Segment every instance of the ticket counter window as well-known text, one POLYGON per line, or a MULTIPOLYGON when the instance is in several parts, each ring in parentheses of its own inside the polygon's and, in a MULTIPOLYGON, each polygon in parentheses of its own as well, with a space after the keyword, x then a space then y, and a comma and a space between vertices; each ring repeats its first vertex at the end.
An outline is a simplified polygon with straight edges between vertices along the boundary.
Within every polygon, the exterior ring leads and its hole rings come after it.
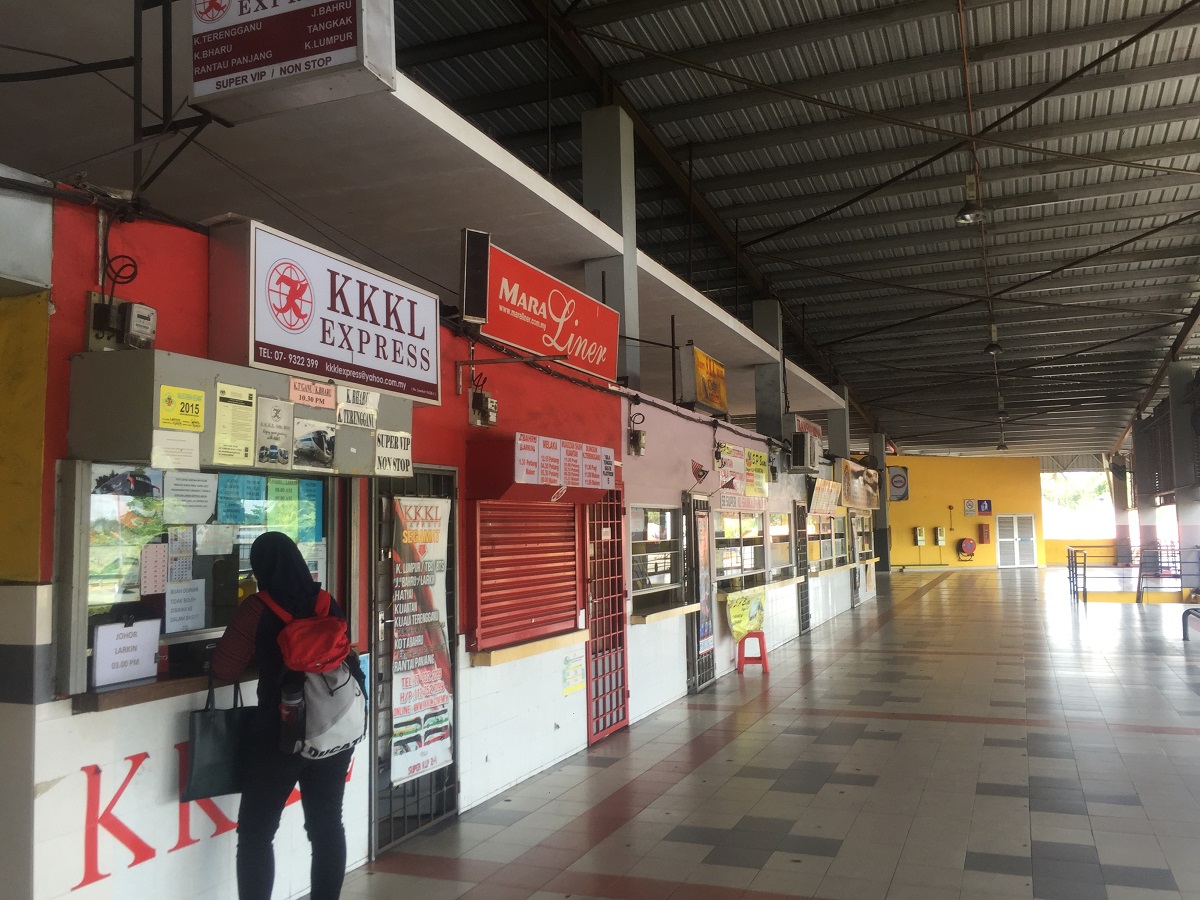
POLYGON ((250 567, 250 547, 257 536, 268 530, 282 531, 295 539, 318 582, 327 578, 326 481, 318 478, 215 472, 175 472, 146 467, 95 463, 90 466, 88 510, 86 597, 89 641, 96 625, 159 619, 165 644, 214 638, 230 620, 239 602, 256 590, 250 567))

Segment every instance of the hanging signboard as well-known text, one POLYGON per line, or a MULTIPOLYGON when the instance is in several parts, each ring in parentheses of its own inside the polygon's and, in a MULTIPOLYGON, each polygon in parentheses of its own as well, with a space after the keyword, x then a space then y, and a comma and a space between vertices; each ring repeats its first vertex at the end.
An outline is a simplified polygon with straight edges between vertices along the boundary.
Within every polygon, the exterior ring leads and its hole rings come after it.
POLYGON ((227 122, 239 122, 287 109, 395 88, 394 11, 387 0, 192 0, 192 96, 197 106, 210 110, 227 122))
POLYGON ((616 380, 618 337, 620 316, 616 311, 495 246, 490 247, 488 267, 487 321, 480 326, 481 333, 500 342, 536 355, 568 355, 562 364, 610 381, 616 380))
POLYGON ((880 504, 879 489, 879 472, 842 458, 839 462, 842 485, 842 498, 844 506, 860 509, 878 509, 880 504))
POLYGON ((353 387, 355 393, 331 398, 328 386, 295 380, 288 395, 295 402, 329 408, 338 400, 355 424, 369 422, 380 391, 423 402, 440 403, 439 305, 434 295, 255 222, 234 219, 214 225, 210 231, 210 281, 213 321, 224 323, 210 330, 210 351, 212 358, 353 387), (368 402, 356 404, 345 400, 364 396, 368 402))
POLYGON ((889 502, 907 501, 909 497, 909 481, 908 468, 903 466, 891 466, 887 468, 889 484, 889 502))
POLYGON ((447 624, 446 577, 451 504, 450 499, 396 498, 392 501, 395 520, 393 544, 391 552, 393 583, 393 637, 392 670, 393 726, 391 780, 396 786, 428 772, 443 768, 453 763, 453 682, 447 624))
POLYGON ((842 486, 840 482, 822 479, 816 479, 809 503, 808 514, 815 516, 832 516, 840 504, 842 486))
POLYGON ((693 345, 690 354, 685 351, 681 356, 684 371, 682 385, 684 403, 693 405, 696 410, 721 415, 728 413, 725 368, 723 364, 703 351, 693 345))

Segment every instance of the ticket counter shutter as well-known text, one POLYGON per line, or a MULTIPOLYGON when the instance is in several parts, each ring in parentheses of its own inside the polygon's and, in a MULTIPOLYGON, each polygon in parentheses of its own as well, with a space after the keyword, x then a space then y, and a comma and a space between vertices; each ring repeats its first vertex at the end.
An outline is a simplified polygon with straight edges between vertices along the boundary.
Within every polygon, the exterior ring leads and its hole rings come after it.
POLYGON ((579 516, 575 504, 487 501, 478 502, 478 650, 491 649, 575 630, 581 593, 579 516))

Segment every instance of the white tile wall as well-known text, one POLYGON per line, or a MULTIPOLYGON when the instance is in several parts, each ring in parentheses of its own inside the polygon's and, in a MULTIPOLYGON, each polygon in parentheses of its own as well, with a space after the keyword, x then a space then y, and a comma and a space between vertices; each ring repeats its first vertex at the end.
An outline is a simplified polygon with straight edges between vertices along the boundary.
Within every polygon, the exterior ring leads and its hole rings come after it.
POLYGON ((459 638, 457 674, 459 793, 460 810, 467 810, 528 777, 587 747, 586 689, 564 694, 564 676, 567 660, 583 652, 584 645, 551 651, 492 667, 472 667, 463 640, 459 638))
MULTIPOLYGON (((235 832, 212 838, 213 824, 196 804, 190 804, 190 834, 199 842, 176 850, 180 832, 179 767, 175 744, 186 740, 188 711, 203 707, 204 694, 196 694, 100 713, 72 715, 68 700, 36 707, 36 758, 28 784, 34 784, 33 830, 34 889, 20 895, 42 900, 112 900, 135 897, 235 897, 234 878, 235 832), (130 869, 131 853, 103 828, 98 829, 99 869, 110 876, 74 892, 83 877, 87 790, 86 766, 97 765, 101 773, 101 810, 108 806, 130 770, 129 755, 149 753, 112 812, 155 849, 155 857, 130 869)), ((310 854, 299 803, 287 808, 276 841, 276 900, 299 897, 308 891, 310 854)), ((349 868, 360 866, 368 857, 370 752, 367 740, 358 745, 344 806, 349 868)), ((223 797, 215 802, 229 818, 236 819, 238 797, 223 797)), ((221 706, 231 703, 232 688, 219 691, 221 706)), ((15 833, 4 842, 6 852, 16 839, 15 833)))
POLYGON ((851 570, 847 568, 824 574, 817 578, 810 578, 809 585, 811 623, 813 627, 823 623, 837 615, 850 609, 851 570))
POLYGON ((635 722, 687 694, 686 629, 687 617, 680 616, 644 625, 629 625, 629 660, 628 675, 630 690, 630 721, 635 722))

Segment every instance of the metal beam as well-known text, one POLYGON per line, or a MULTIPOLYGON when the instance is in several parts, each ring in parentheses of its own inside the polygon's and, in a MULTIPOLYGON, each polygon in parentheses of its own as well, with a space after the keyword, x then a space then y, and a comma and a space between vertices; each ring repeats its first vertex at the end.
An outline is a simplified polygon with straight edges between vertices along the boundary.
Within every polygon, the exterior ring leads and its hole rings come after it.
MULTIPOLYGON (((510 108, 545 103, 547 94, 546 86, 543 82, 520 86, 491 94, 469 97, 452 102, 448 105, 462 116, 470 116, 510 108)), ((581 94, 597 92, 597 87, 590 80, 577 76, 568 76, 556 79, 552 83, 552 95, 554 99, 581 94)), ((546 132, 543 128, 542 135, 544 145, 546 132)))
MULTIPOLYGON (((924 76, 963 65, 961 51, 930 54, 811 77, 759 88, 748 88, 647 109, 647 119, 653 126, 720 113, 730 113, 781 102, 780 90, 809 95, 827 94, 900 79, 924 76)), ((970 49, 973 65, 1023 58, 1031 54, 1049 53, 1053 50, 1128 37, 1153 23, 1157 16, 1147 16, 1046 35, 1036 35, 970 49)), ((1163 27, 1163 31, 1190 26, 1200 22, 1200 13, 1188 11, 1163 27)), ((678 68, 677 62, 655 58, 646 60, 678 68)), ((679 59, 686 59, 686 51, 672 55, 679 59)), ((613 77, 619 78, 619 67, 614 67, 613 77)), ((711 156, 712 152, 705 150, 701 156, 711 156)))
POLYGON ((544 29, 531 22, 522 22, 409 47, 396 47, 396 68, 404 69, 471 55, 544 38, 544 29))
MULTIPOLYGON (((548 0, 524 0, 526 7, 542 22, 548 21, 558 39, 578 67, 611 102, 621 107, 629 114, 636 136, 667 180, 675 186, 691 205, 698 224, 707 229, 720 243, 725 251, 741 266, 748 279, 748 289, 763 297, 771 296, 769 286, 757 266, 740 248, 738 241, 707 202, 693 191, 688 176, 679 166, 642 116, 633 101, 608 79, 603 67, 576 33, 555 14, 548 0)), ((831 379, 838 379, 838 373, 825 354, 800 335, 807 353, 831 379)), ((877 424, 873 416, 857 399, 852 390, 848 389, 849 403, 872 427, 877 424)), ((616 2, 631 3, 635 0, 616 0, 616 2)))

